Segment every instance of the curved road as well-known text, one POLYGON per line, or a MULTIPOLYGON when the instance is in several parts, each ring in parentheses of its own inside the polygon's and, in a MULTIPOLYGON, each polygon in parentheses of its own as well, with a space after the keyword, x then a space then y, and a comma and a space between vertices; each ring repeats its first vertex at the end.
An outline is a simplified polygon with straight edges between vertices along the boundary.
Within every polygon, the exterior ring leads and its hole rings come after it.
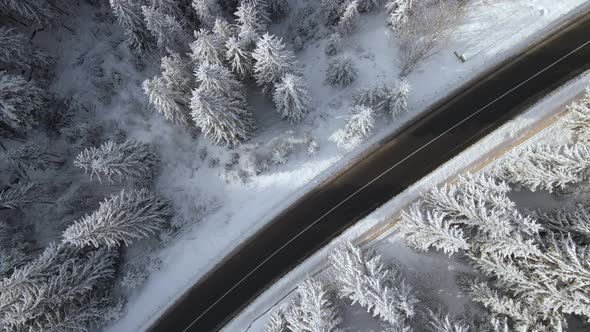
POLYGON ((554 89, 590 68, 590 15, 584 13, 525 52, 509 60, 473 81, 462 90, 440 102, 397 133, 382 141, 351 167, 314 190, 291 206, 236 250, 192 288, 149 328, 156 332, 213 331, 218 329, 271 284, 357 221, 454 156, 519 113, 554 89))

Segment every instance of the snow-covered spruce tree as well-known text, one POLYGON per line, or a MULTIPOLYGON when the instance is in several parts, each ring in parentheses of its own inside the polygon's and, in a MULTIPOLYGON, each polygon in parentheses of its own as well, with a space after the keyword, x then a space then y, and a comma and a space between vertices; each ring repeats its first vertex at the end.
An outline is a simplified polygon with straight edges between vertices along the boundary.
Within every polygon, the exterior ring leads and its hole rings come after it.
POLYGON ((184 94, 181 92, 174 91, 164 78, 156 76, 154 78, 145 80, 142 85, 145 94, 146 94, 151 105, 168 120, 174 123, 185 125, 189 123, 190 116, 189 114, 188 101, 184 94))
POLYGON ((339 21, 342 13, 344 9, 345 0, 321 0, 320 7, 320 12, 324 20, 324 23, 328 26, 336 25, 339 21))
POLYGON ((351 56, 347 54, 342 55, 338 56, 328 64, 328 68, 326 74, 326 82, 331 85, 335 86, 344 87, 350 85, 356 78, 358 74, 358 70, 351 56))
POLYGON ((126 44, 132 52, 142 55, 150 53, 154 47, 154 40, 150 34, 141 15, 141 9, 135 1, 131 0, 109 0, 110 4, 119 24, 124 28, 127 36, 126 44))
POLYGON ((428 308, 426 312, 428 319, 429 325, 428 330, 432 332, 468 332, 473 326, 462 320, 463 319, 452 318, 447 314, 443 314, 440 310, 435 312, 429 309, 428 308))
POLYGON ((536 211, 536 215, 545 228, 565 234, 569 234, 577 240, 577 242, 583 245, 590 245, 590 207, 582 203, 578 203, 575 207, 564 207, 552 210, 542 210, 536 211))
POLYGON ((382 0, 359 0, 358 3, 358 11, 361 12, 369 12, 377 8, 382 4, 382 0))
POLYGON ((222 16, 222 11, 217 0, 192 0, 192 6, 196 13, 202 25, 206 28, 211 28, 214 26, 216 18, 222 16))
POLYGON ((248 77, 253 73, 253 68, 254 60, 250 51, 248 43, 238 38, 234 37, 230 37, 226 42, 225 46, 226 50, 225 57, 231 67, 231 70, 239 77, 243 79, 248 77))
POLYGON ((34 67, 36 68, 47 69, 53 64, 53 59, 45 53, 33 47, 30 43, 27 37, 13 29, 12 28, 0 27, 0 64, 4 63, 13 67, 25 68, 28 69, 34 67))
POLYGON ((0 303, 7 306, 0 306, 0 320, 8 330, 26 331, 67 330, 75 329, 87 330, 103 319, 102 315, 106 315, 111 309, 105 304, 109 301, 105 296, 105 286, 111 282, 114 276, 116 259, 118 255, 116 251, 101 249, 94 251, 81 251, 66 245, 51 243, 40 256, 26 265, 16 269, 9 278, 5 278, 0 284, 0 303), (102 301, 102 307, 96 309, 89 297, 102 301))
POLYGON ((283 309, 278 309, 272 312, 268 323, 266 324, 264 332, 284 332, 288 331, 287 321, 286 321, 285 317, 285 313, 283 309))
POLYGON ((159 163, 159 158, 152 145, 143 143, 133 140, 127 140, 121 143, 117 143, 113 141, 107 141, 97 148, 94 147, 83 150, 76 158, 74 165, 81 168, 90 173, 91 179, 95 177, 101 182, 103 177, 110 182, 126 182, 133 179, 148 180, 152 179, 158 169, 159 163))
POLYGON ((385 322, 393 328, 401 331, 408 328, 407 320, 415 315, 415 306, 418 301, 412 294, 412 290, 398 272, 386 267, 381 261, 380 256, 364 253, 360 249, 349 242, 332 253, 329 258, 334 270, 334 278, 338 285, 340 296, 351 300, 353 304, 357 303, 364 307, 376 317, 385 322))
POLYGON ((308 111, 309 107, 309 100, 307 88, 302 78, 299 76, 288 73, 282 79, 275 87, 273 94, 273 99, 277 111, 284 117, 294 122, 301 120, 308 111))
POLYGON ((347 149, 354 148, 366 137, 367 137, 374 127, 374 110, 370 107, 359 105, 355 105, 351 110, 347 117, 347 122, 344 128, 338 130, 331 136, 331 140, 335 141, 339 147, 347 149))
POLYGON ((179 4, 179 1, 175 0, 150 0, 149 2, 154 8, 158 10, 162 13, 173 17, 180 20, 181 18, 185 16, 179 4))
POLYGON ((590 174, 590 149, 584 145, 580 144, 555 146, 545 145, 535 145, 524 148, 513 154, 506 160, 495 170, 495 174, 504 180, 510 183, 525 187, 533 191, 540 190, 545 190, 551 192, 563 190, 573 186, 574 187, 585 182, 590 174))
POLYGON ((327 41, 326 45, 325 52, 328 55, 335 55, 341 51, 342 47, 342 38, 341 34, 336 32, 337 33, 332 33, 327 41))
POLYGON ((166 227, 173 213, 169 202, 158 195, 142 188, 143 189, 122 190, 118 195, 114 195, 100 203, 100 207, 92 213, 81 218, 65 230, 63 234, 63 242, 82 247, 91 245, 95 247, 106 246, 110 248, 120 246, 122 243, 127 246, 132 244, 135 240, 147 237, 157 233, 166 227))
POLYGON ((20 147, 6 150, 5 152, 0 154, 2 159, 6 160, 18 168, 27 168, 33 170, 44 170, 56 163, 51 154, 44 148, 32 142, 28 142, 20 147))
POLYGON ((389 0, 386 4, 386 8, 388 17, 387 19, 387 23, 395 32, 403 28, 409 20, 411 15, 415 0, 389 0))
POLYGON ((7 209, 17 209, 25 207, 27 205, 36 201, 36 196, 34 192, 34 185, 31 183, 19 183, 1 191, 0 192, 0 210, 7 209))
POLYGON ((567 128, 572 132, 573 139, 577 142, 582 143, 586 143, 590 142, 590 88, 587 88, 583 97, 579 100, 574 102, 568 106, 569 115, 566 119, 567 128))
POLYGON ((25 131, 38 124, 39 120, 49 107, 50 99, 47 93, 35 85, 33 81, 28 81, 19 75, 12 75, 0 70, 0 129, 18 131, 20 130, 25 131))
POLYGON ((337 331, 341 320, 330 298, 330 296, 324 285, 319 281, 312 278, 308 278, 303 283, 298 286, 296 294, 289 308, 285 314, 285 319, 287 323, 287 329, 291 331, 304 331, 327 332, 337 331))
POLYGON ((169 50, 180 51, 184 49, 188 41, 188 38, 179 21, 174 17, 163 12, 163 11, 152 6, 142 6, 141 8, 145 21, 146 27, 151 33, 155 39, 158 47, 161 51, 169 50))
POLYGON ((32 24, 51 29, 58 27, 60 23, 60 16, 56 9, 45 1, 41 0, 2 0, 0 3, 0 11, 16 17, 32 24))
POLYGON ((258 7, 254 3, 247 1, 242 1, 240 5, 235 13, 236 19, 240 32, 245 31, 253 31, 259 34, 266 32, 268 22, 258 7))
POLYGON ((225 51, 223 42, 219 38, 209 31, 202 29, 194 32, 196 40, 190 44, 190 50, 191 48, 190 56, 194 63, 210 62, 209 63, 222 65, 224 60, 225 51))
MULTIPOLYGON (((162 77, 163 77, 167 85, 168 89, 179 95, 185 95, 190 94, 190 92, 194 87, 193 64, 188 59, 184 59, 179 53, 172 52, 168 55, 162 57, 161 62, 162 77)), ((187 97, 183 96, 183 99, 188 99, 187 97)))
POLYGON ((215 21, 214 26, 212 30, 213 34, 221 43, 221 44, 225 45, 229 38, 235 35, 235 27, 228 23, 225 19, 219 18, 218 17, 215 21))
POLYGON ((384 84, 359 90, 353 96, 353 103, 357 105, 371 106, 376 112, 386 112, 396 117, 407 110, 407 100, 410 89, 408 84, 403 80, 397 82, 394 87, 389 87, 384 84))
POLYGON ((281 38, 265 33, 259 41, 253 53, 253 57, 255 61, 254 68, 254 76, 259 86, 263 87, 265 91, 271 92, 274 85, 282 79, 286 73, 295 73, 295 63, 294 56, 291 52, 287 50, 281 38))
POLYGON ((255 130, 254 118, 247 105, 240 100, 228 98, 228 97, 207 89, 195 89, 193 92, 190 105, 192 118, 196 126, 201 129, 206 137, 214 144, 229 146, 234 146, 251 138, 255 130))
POLYGON ((203 63, 195 71, 195 77, 197 85, 200 89, 210 91, 217 95, 226 97, 228 99, 245 105, 246 101, 243 84, 235 78, 235 77, 226 67, 217 64, 203 63))
POLYGON ((338 30, 341 34, 345 35, 349 34, 356 29, 359 20, 358 5, 358 0, 350 0, 345 6, 342 14, 338 23, 338 30))

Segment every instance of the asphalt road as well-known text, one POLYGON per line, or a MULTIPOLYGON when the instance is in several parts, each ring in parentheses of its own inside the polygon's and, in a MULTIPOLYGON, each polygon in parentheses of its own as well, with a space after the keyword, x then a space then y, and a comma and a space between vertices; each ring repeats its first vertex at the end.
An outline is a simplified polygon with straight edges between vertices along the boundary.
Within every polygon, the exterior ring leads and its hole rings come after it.
POLYGON ((552 90, 590 68, 590 21, 590 16, 586 13, 522 54, 510 59, 470 84, 465 88, 437 104, 423 116, 379 144, 348 169, 310 193, 291 206, 229 256, 190 290, 156 322, 150 327, 150 331, 162 332, 207 331, 217 330, 275 281, 356 222, 475 142, 524 110, 552 90))

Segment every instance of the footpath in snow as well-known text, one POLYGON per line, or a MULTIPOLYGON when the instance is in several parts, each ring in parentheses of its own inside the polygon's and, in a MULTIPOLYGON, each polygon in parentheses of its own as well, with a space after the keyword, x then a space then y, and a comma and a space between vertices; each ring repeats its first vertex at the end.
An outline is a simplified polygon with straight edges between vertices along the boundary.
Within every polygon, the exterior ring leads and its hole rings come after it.
MULTIPOLYGON (((122 112, 128 112, 129 118, 121 121, 129 136, 156 143, 162 152, 162 170, 156 186, 158 190, 171 199, 186 218, 200 217, 200 222, 191 226, 159 254, 163 263, 159 271, 154 272, 144 286, 130 297, 125 315, 106 330, 113 331, 135 331, 143 329, 188 288, 250 235, 262 227, 276 214, 316 185, 349 163, 364 149, 386 136, 416 116, 429 105, 470 79, 525 47, 533 40, 557 24, 585 1, 581 0, 517 0, 513 1, 474 1, 469 4, 464 19, 452 34, 451 39, 439 52, 420 65, 407 79, 413 88, 409 102, 410 112, 394 122, 380 125, 373 136, 353 151, 341 151, 328 137, 344 125, 343 117, 348 111, 352 91, 382 82, 389 83, 396 81, 399 74, 396 64, 397 50, 387 33, 384 13, 362 14, 358 31, 345 39, 344 49, 351 54, 359 66, 359 76, 353 85, 345 89, 329 87, 323 83, 327 62, 324 52, 326 40, 322 39, 308 43, 297 55, 310 89, 313 109, 301 125, 294 129, 277 117, 262 116, 269 113, 270 103, 263 101, 254 101, 260 134, 252 144, 265 144, 277 137, 296 140, 307 135, 318 138, 321 147, 316 157, 310 158, 302 152, 294 153, 287 164, 279 166, 271 171, 254 177, 246 183, 226 183, 219 175, 219 168, 210 168, 197 158, 204 146, 198 144, 156 115, 140 120, 130 120, 135 114, 127 110, 142 93, 139 89, 133 89, 114 102, 114 109, 105 113, 105 117, 120 121, 122 112), (467 61, 463 63, 453 53, 464 54, 467 61)), ((63 83, 55 89, 68 89, 67 83, 63 83)), ((242 325, 233 325, 233 330, 242 330, 242 325)), ((64 82, 69 78, 63 76, 60 82, 64 82)))

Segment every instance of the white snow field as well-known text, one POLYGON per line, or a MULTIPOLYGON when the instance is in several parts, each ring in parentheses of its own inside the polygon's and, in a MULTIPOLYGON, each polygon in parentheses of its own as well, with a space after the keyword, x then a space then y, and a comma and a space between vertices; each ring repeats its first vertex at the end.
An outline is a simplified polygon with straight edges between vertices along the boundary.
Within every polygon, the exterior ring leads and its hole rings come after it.
MULTIPOLYGON (((429 295, 420 298, 443 303, 451 315, 461 314, 470 301, 462 295, 455 282, 457 273, 471 268, 441 253, 420 254, 404 245, 399 239, 395 238, 395 227, 383 228, 389 224, 395 223, 401 211, 425 192, 434 186, 452 181, 461 175, 477 172, 491 167, 507 153, 516 147, 539 143, 562 143, 564 118, 566 105, 583 94, 584 90, 590 83, 590 74, 588 71, 547 96, 518 117, 510 121, 463 152, 449 161, 359 222, 336 239, 331 242, 268 289, 245 309, 225 327, 223 331, 262 331, 273 310, 287 305, 292 298, 298 285, 309 276, 318 276, 322 281, 330 280, 330 271, 327 258, 332 251, 346 241, 361 243, 367 248, 373 249, 383 257, 385 263, 393 262, 411 275, 409 283, 429 295), (374 229, 387 229, 375 237, 374 229)), ((339 300, 340 310, 344 320, 341 325, 357 331, 379 330, 378 320, 374 318, 358 305, 351 306, 339 300)), ((546 205, 556 200, 546 198, 539 202, 540 195, 536 195, 537 205, 541 204, 546 205)))
MULTIPOLYGON (((286 164, 270 166, 269 170, 242 183, 226 179, 224 165, 229 164, 232 157, 225 149, 212 146, 204 139, 195 139, 184 130, 165 121, 161 115, 144 112, 148 102, 141 89, 141 82, 157 73, 157 64, 139 72, 125 60, 129 55, 119 47, 113 53, 113 41, 121 38, 121 32, 113 28, 112 34, 98 38, 87 23, 90 16, 80 15, 65 24, 87 32, 48 42, 47 46, 60 54, 60 63, 51 89, 58 94, 75 97, 88 107, 99 110, 105 120, 115 123, 132 138, 154 143, 161 153, 162 165, 155 189, 171 200, 183 219, 189 221, 183 232, 161 250, 159 246, 149 248, 151 254, 157 255, 163 262, 159 270, 154 272, 144 285, 130 294, 125 314, 120 320, 107 327, 107 331, 137 331, 145 329, 168 306, 243 240, 260 228, 290 203, 349 163, 364 149, 398 128, 438 99, 490 67, 522 49, 546 30, 555 27, 582 6, 589 6, 582 0, 512 0, 508 1, 471 1, 466 10, 466 15, 452 34, 449 42, 407 77, 412 89, 409 104, 410 111, 395 120, 378 124, 372 136, 352 151, 339 149, 328 137, 343 125, 350 105, 350 95, 354 90, 382 82, 387 83, 395 82, 399 74, 396 48, 387 32, 384 13, 362 14, 358 30, 344 39, 344 52, 351 54, 359 68, 359 76, 353 84, 345 88, 334 88, 323 83, 328 60, 324 52, 326 39, 310 40, 296 55, 311 94, 312 109, 300 124, 292 125, 280 118, 267 98, 255 97, 248 101, 254 106, 258 130, 255 138, 237 151, 246 151, 249 147, 269 150, 278 142, 287 142, 296 147, 286 164), (88 75, 86 66, 72 66, 82 54, 88 58, 98 54, 103 57, 102 67, 107 75, 116 73, 126 78, 106 107, 99 102, 89 82, 79 78, 88 75), (317 139, 321 148, 314 157, 308 157, 302 143, 309 137, 317 139), (454 51, 465 56, 467 61, 463 63, 454 55, 454 51)), ((294 19, 292 14, 284 21, 270 28, 273 33, 286 38, 289 24, 294 19)), ((148 252, 135 248, 128 253, 130 259, 148 252)), ((302 1, 291 1, 291 14, 296 12, 302 1)), ((242 330, 243 326, 238 323, 228 330, 242 330)))

